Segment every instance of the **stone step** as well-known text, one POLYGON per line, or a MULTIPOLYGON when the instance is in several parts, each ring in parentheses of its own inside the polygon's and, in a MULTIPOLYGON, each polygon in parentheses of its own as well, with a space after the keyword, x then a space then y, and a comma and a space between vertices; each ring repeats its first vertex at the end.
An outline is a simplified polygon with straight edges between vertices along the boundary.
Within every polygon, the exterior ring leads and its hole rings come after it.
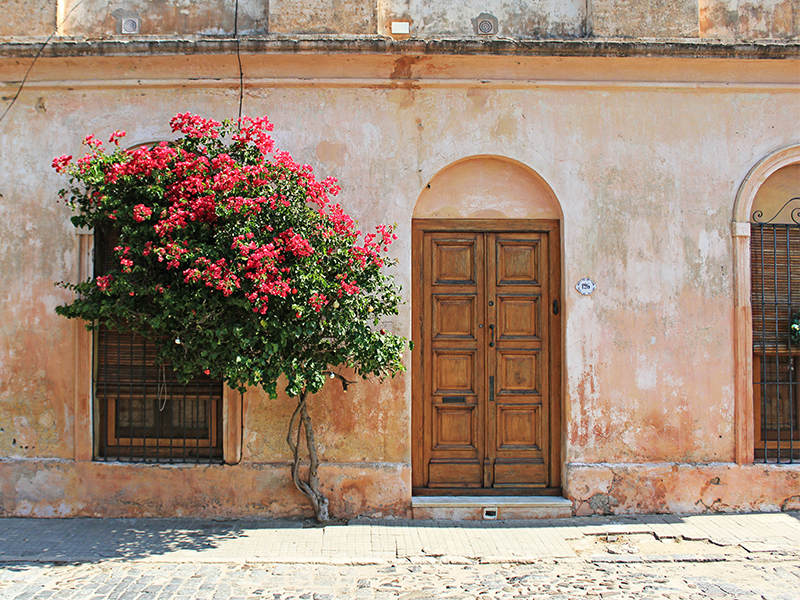
POLYGON ((516 520, 564 518, 573 516, 572 502, 563 497, 551 496, 418 496, 412 498, 413 519, 456 520, 516 520))

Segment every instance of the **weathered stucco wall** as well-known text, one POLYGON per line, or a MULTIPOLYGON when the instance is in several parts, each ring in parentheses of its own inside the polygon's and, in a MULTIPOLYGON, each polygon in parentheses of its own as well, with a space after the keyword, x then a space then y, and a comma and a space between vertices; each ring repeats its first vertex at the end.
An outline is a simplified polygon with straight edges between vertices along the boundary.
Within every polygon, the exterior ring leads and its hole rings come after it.
POLYGON ((424 37, 441 35, 460 37, 479 35, 474 21, 480 14, 489 14, 497 19, 497 34, 507 37, 524 38, 557 37, 578 37, 584 33, 585 13, 585 0, 556 1, 552 0, 537 0, 533 2, 521 0, 473 0, 457 3, 443 1, 431 2, 420 0, 385 0, 380 3, 380 33, 389 33, 387 22, 398 19, 410 20, 411 35, 418 37, 424 37))
POLYGON ((271 0, 269 9, 270 13, 270 33, 327 33, 350 34, 374 34, 377 29, 377 8, 374 0, 326 0, 321 2, 309 3, 302 0, 271 0))
POLYGON ((736 40, 796 40, 800 35, 800 0, 756 0, 748 2, 737 0, 570 0, 566 1, 544 0, 471 0, 465 3, 413 0, 326 0, 312 4, 298 0, 239 0, 237 17, 234 0, 217 0, 199 3, 179 0, 37 0, 33 2, 6 0, 3 5, 3 21, 0 25, 0 36, 49 36, 59 24, 59 35, 98 39, 120 34, 120 18, 137 17, 140 23, 139 36, 202 35, 226 35, 302 34, 391 35, 391 21, 408 21, 411 36, 419 38, 441 37, 460 38, 477 36, 476 17, 486 13, 497 19, 497 37, 518 39, 595 37, 602 38, 702 38, 736 40))
POLYGON ((13 36, 49 36, 55 28, 58 0, 4 0, 2 8, 2 18, 0 22, 0 37, 13 36))
MULTIPOLYGON (((3 222, 0 237, 0 267, 2 317, 0 325, 0 456, 13 458, 40 457, 67 458, 72 457, 71 398, 74 394, 74 364, 71 360, 74 329, 55 318, 53 310, 65 297, 52 283, 70 276, 75 269, 74 235, 64 221, 63 207, 53 204, 53 185, 42 169, 29 167, 40 163, 51 140, 35 136, 25 143, 27 132, 19 129, 19 125, 35 128, 48 121, 46 103, 40 94, 20 112, 23 121, 8 120, 3 123, 3 142, 0 146, 0 161, 9 168, 3 173, 0 194, 0 218, 3 222)), ((59 136, 60 124, 51 122, 48 135, 59 136)))
MULTIPOLYGON (((71 516, 99 517, 230 516, 296 517, 311 515, 306 500, 293 486, 288 465, 255 464, 232 466, 166 466, 122 464, 110 465, 93 462, 0 461, 0 516, 66 517, 71 516)), ((390 465, 368 465, 326 464, 320 467, 321 489, 329 495, 331 514, 337 517, 366 516, 370 517, 409 516, 410 474, 407 469, 390 465)))
MULTIPOLYGON (((563 216, 564 487, 579 511, 614 512, 780 508, 799 494, 796 467, 734 466, 731 216, 738 186, 753 165, 776 148, 800 140, 797 68, 791 61, 500 57, 329 55, 244 55, 246 84, 244 114, 269 116, 275 125, 274 139, 299 161, 314 164, 319 176, 338 175, 342 184, 341 203, 367 228, 380 222, 397 222, 400 239, 393 251, 408 304, 390 328, 406 336, 410 333, 411 219, 424 188, 444 168, 472 156, 497 156, 534 172, 554 195, 563 216), (591 296, 581 296, 572 286, 588 276, 599 286, 591 296), (659 492, 634 500, 636 488, 656 482, 659 492), (702 486, 717 477, 725 493, 715 494, 702 486)), ((43 58, 2 126, 0 196, 0 512, 9 515, 309 514, 289 482, 284 437, 291 405, 251 390, 245 400, 242 462, 237 466, 179 467, 74 463, 75 326, 52 312, 67 297, 52 282, 76 277, 77 251, 68 209, 54 200, 62 182, 49 166, 53 155, 82 153, 79 142, 89 131, 102 136, 123 128, 131 145, 167 137, 167 120, 180 109, 216 118, 235 117, 239 105, 236 57, 43 58)), ((326 465, 322 473, 336 516, 407 514, 410 498, 410 382, 401 376, 385 384, 359 383, 344 394, 331 385, 312 402, 326 465)), ((0 81, 18 81, 27 65, 24 61, 0 61, 0 81)))
POLYGON ((647 2, 636 0, 590 0, 589 29, 592 35, 600 37, 650 37, 693 38, 699 36, 698 21, 698 0, 651 0, 647 2))
POLYGON ((97 38, 120 34, 120 19, 134 17, 140 20, 140 35, 171 35, 175 34, 230 35, 234 33, 236 24, 239 34, 262 34, 268 31, 268 0, 239 0, 237 23, 235 12, 236 1, 232 0, 216 0, 200 2, 192 2, 187 0, 68 0, 59 0, 59 34, 67 36, 82 36, 97 38))
MULTIPOLYGON (((360 462, 390 463, 399 466, 408 464, 410 456, 407 433, 409 426, 405 376, 399 375, 382 385, 360 381, 343 392, 338 382, 330 382, 322 392, 310 400, 309 412, 315 424, 315 431, 319 439, 319 448, 325 461, 337 463, 360 462)), ((243 442, 242 463, 287 462, 292 458, 285 441, 289 421, 296 402, 282 395, 274 401, 259 390, 250 390, 247 395, 244 417, 245 429, 243 442)), ((349 379, 356 382, 357 378, 352 372, 342 372, 349 379)))
POLYGON ((800 469, 784 466, 766 465, 696 464, 674 464, 617 465, 572 465, 568 467, 569 496, 573 501, 575 514, 579 516, 596 514, 727 512, 734 511, 775 511, 800 509, 800 469))
POLYGON ((699 0, 699 14, 700 36, 706 38, 756 40, 763 39, 798 39, 800 35, 800 0, 764 0, 753 2, 734 0, 699 0))

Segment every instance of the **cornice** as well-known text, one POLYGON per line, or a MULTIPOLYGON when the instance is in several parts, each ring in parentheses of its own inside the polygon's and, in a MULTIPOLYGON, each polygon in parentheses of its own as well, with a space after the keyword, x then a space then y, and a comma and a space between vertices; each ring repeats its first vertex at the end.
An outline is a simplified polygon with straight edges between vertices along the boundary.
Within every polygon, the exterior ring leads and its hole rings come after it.
POLYGON ((501 38, 425 39, 394 40, 377 36, 352 37, 308 36, 281 37, 266 35, 255 37, 117 37, 97 40, 66 38, 53 39, 43 48, 44 39, 24 38, 7 38, 0 42, 0 58, 25 58, 35 56, 41 50, 42 57, 119 57, 193 55, 224 55, 238 52, 244 54, 364 54, 395 55, 588 57, 639 57, 738 59, 800 59, 800 42, 762 41, 751 42, 689 39, 569 39, 521 40, 501 38))

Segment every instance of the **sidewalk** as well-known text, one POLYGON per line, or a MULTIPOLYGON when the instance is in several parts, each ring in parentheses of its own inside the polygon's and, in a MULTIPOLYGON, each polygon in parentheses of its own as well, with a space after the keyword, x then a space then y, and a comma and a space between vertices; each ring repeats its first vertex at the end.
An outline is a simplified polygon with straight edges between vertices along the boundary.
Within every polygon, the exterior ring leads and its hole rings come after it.
POLYGON ((734 554, 770 553, 800 558, 800 512, 755 514, 657 515, 622 517, 592 517, 531 521, 460 521, 356 520, 346 524, 321 527, 302 521, 244 519, 234 520, 169 519, 44 519, 0 518, 0 562, 94 562, 110 560, 181 563, 268 563, 377 564, 398 562, 467 564, 482 563, 526 563, 550 559, 585 559, 594 562, 658 562, 721 561, 734 554))

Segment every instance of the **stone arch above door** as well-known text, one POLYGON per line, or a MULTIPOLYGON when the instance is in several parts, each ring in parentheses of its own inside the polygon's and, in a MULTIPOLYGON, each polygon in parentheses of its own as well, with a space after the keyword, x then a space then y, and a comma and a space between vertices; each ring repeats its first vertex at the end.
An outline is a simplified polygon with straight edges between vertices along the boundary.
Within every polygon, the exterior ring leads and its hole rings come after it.
POLYGON ((552 189, 539 174, 519 162, 500 156, 480 155, 465 158, 451 164, 438 172, 423 189, 414 208, 413 218, 477 219, 562 219, 562 213, 560 205, 552 189))

